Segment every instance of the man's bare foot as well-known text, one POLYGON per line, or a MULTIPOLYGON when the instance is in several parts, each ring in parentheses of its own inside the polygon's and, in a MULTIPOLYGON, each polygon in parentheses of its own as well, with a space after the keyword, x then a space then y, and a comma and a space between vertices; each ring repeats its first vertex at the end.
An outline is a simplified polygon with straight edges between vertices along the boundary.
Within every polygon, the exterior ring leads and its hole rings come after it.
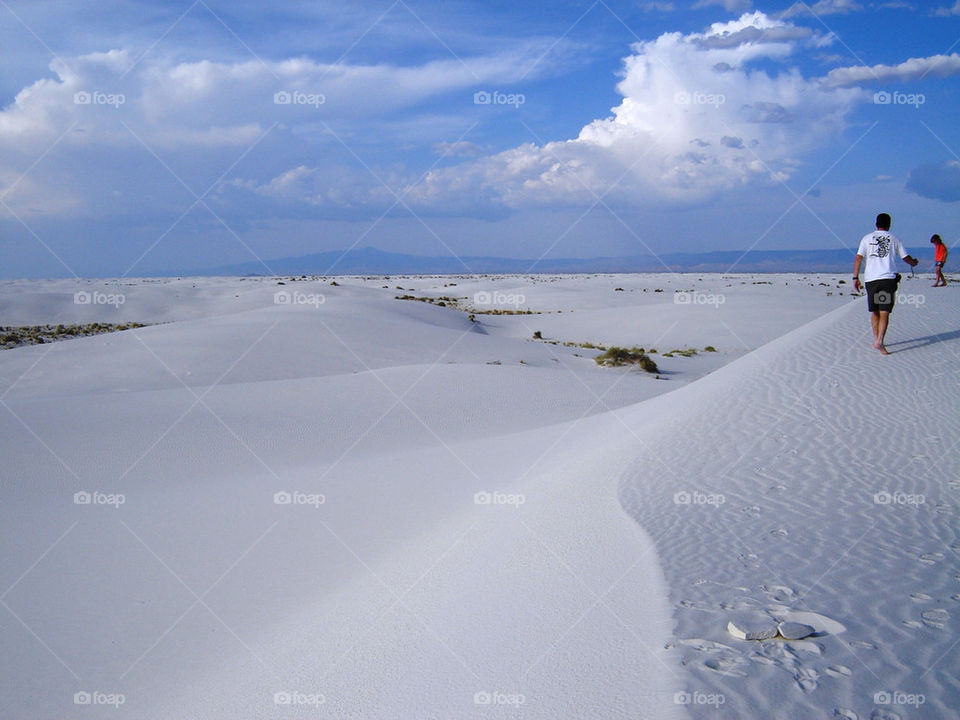
POLYGON ((884 345, 880 344, 880 345, 876 346, 880 351, 882 355, 888 355, 890 354, 888 350, 886 349, 884 345))
POLYGON ((883 347, 883 345, 879 340, 875 338, 873 345, 874 349, 879 349, 883 347))

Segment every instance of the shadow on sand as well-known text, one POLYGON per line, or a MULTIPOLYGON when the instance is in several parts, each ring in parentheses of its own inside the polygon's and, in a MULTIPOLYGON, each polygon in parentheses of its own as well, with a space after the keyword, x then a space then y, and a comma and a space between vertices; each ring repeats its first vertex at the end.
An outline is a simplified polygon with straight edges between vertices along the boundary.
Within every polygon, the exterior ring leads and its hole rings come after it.
POLYGON ((893 343, 886 343, 887 348, 891 354, 918 348, 937 343, 960 339, 960 330, 952 331, 904 340, 893 343))

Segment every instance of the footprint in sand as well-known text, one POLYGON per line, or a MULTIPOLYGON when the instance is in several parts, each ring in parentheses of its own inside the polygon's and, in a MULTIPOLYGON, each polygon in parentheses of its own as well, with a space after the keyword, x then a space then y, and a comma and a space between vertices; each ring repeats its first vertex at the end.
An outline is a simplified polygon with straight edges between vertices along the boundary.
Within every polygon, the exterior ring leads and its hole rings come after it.
POLYGON ((944 554, 939 552, 930 552, 924 554, 919 557, 920 562, 925 564, 932 565, 944 559, 944 554))
POLYGON ((738 559, 744 567, 754 569, 759 568, 761 564, 758 556, 752 553, 748 554, 738 553, 738 559))
POLYGON ((842 665, 833 665, 826 668, 825 672, 830 676, 836 678, 851 677, 852 672, 849 667, 842 665))
POLYGON ((719 603, 718 607, 722 610, 727 611, 756 607, 757 603, 753 599, 748 597, 748 598, 730 600, 719 603))
POLYGON ((871 642, 856 640, 852 640, 854 641, 850 641, 849 646, 853 648, 876 650, 878 646, 871 642))
POLYGON ((923 623, 913 620, 904 620, 903 625, 911 629, 919 629, 923 627, 923 623))
POLYGON ((742 513, 748 517, 754 519, 759 518, 761 510, 759 506, 746 506, 741 509, 742 513))
POLYGON ((876 709, 871 713, 870 720, 902 720, 901 715, 890 710, 882 709, 876 709))
POLYGON ((733 652, 730 646, 710 640, 698 638, 679 639, 679 644, 689 647, 700 652, 733 652))
POLYGON ((922 593, 914 593, 910 595, 911 599, 917 602, 924 602, 929 601, 933 599, 930 595, 920 592, 922 593))
POLYGON ((840 708, 836 708, 834 711, 834 717, 839 718, 843 720, 859 720, 859 715, 852 710, 840 708))
POLYGON ((788 530, 782 528, 778 528, 771 531, 770 534, 774 536, 783 537, 787 537, 789 534, 788 530))
POLYGON ((811 668, 800 668, 794 676, 795 681, 804 693, 808 693, 816 689, 819 677, 819 673, 811 668))
POLYGON ((745 668, 749 662, 742 657, 735 655, 727 655, 707 659, 703 664, 708 668, 722 675, 734 677, 746 677, 747 673, 745 668))
POLYGON ((786 487, 783 485, 773 485, 768 488, 768 492, 772 493, 777 492, 782 492, 786 491, 786 487))
POLYGON ((953 512, 953 508, 949 504, 943 503, 937 503, 935 507, 935 512, 942 515, 946 514, 950 514, 953 512))
POLYGON ((949 619, 949 612, 944 609, 935 609, 924 612, 921 616, 924 625, 938 629, 943 629, 949 619))
POLYGON ((785 601, 794 597, 796 593, 792 588, 786 586, 776 585, 761 585, 760 589, 775 599, 781 601, 785 601))

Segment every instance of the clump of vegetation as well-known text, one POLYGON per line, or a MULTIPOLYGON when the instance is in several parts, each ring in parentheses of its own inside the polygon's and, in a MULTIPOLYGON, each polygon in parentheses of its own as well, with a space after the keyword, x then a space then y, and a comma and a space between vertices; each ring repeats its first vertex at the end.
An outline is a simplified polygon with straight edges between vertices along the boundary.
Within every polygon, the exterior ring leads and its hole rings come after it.
POLYGON ((547 311, 537 311, 526 309, 521 310, 503 309, 496 308, 492 309, 487 309, 481 310, 476 308, 472 311, 478 314, 495 315, 524 315, 543 314, 547 311))
POLYGON ((654 360, 647 355, 641 348, 623 348, 615 346, 609 348, 603 353, 595 358, 598 365, 609 367, 613 367, 636 364, 649 373, 659 373, 659 370, 654 360))
POLYGON ((20 346, 41 344, 80 337, 126 330, 134 328, 146 327, 145 324, 134 322, 118 324, 98 323, 25 326, 0 326, 0 349, 8 349, 20 346))
POLYGON ((541 340, 542 338, 543 340, 541 331, 538 330, 533 332, 533 339, 541 340))
MULTIPOLYGON (((403 295, 395 295, 393 299, 424 302, 442 307, 450 307, 465 312, 469 312, 471 316, 480 315, 525 315, 544 314, 550 312, 563 312, 561 311, 538 311, 527 309, 475 308, 460 303, 466 301, 466 297, 458 298, 447 296, 434 297, 405 294, 403 295)), ((397 285, 397 289, 403 289, 397 285)))
POLYGON ((716 347, 710 346, 709 345, 704 348, 704 352, 716 352, 718 351, 714 348, 716 347))
POLYGON ((395 299, 404 300, 409 300, 423 302, 440 306, 445 307, 449 304, 456 307, 458 302, 457 298, 446 296, 433 297, 423 296, 415 296, 406 294, 401 296, 395 296, 395 299))
POLYGON ((664 357, 672 357, 678 355, 689 358, 698 354, 697 350, 693 348, 683 349, 684 350, 675 349, 663 354, 664 357))

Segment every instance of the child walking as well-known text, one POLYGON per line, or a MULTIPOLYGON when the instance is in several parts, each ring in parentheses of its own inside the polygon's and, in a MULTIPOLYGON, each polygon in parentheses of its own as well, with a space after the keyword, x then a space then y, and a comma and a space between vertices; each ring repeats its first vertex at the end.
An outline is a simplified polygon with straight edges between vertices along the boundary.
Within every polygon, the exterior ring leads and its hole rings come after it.
POLYGON ((938 234, 934 234, 929 241, 935 245, 935 258, 936 276, 934 285, 931 287, 946 286, 947 282, 942 272, 942 269, 946 261, 948 254, 948 249, 938 234))

